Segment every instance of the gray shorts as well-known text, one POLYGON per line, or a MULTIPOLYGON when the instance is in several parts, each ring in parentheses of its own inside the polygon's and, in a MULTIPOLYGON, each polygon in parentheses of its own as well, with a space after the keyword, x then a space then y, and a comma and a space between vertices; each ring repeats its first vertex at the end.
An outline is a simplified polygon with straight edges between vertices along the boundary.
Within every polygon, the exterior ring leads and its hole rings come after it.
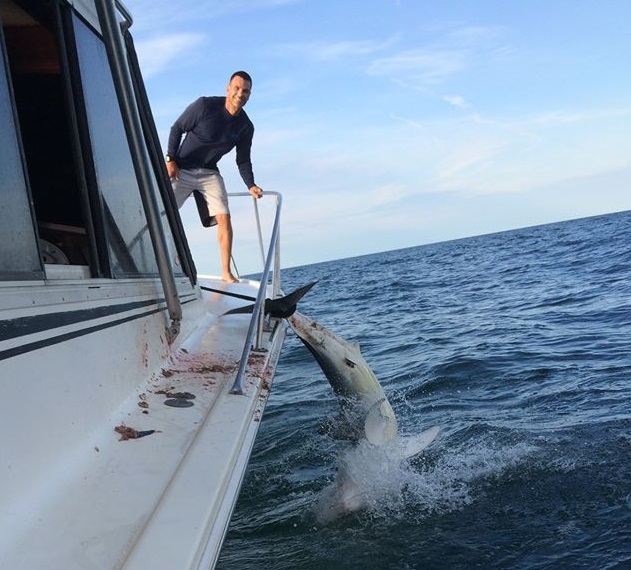
POLYGON ((204 196, 210 215, 214 216, 218 214, 229 214, 228 199, 226 188, 222 176, 218 171, 204 168, 199 168, 195 169, 179 169, 178 178, 171 180, 173 190, 178 208, 180 208, 193 191, 197 190, 204 196))

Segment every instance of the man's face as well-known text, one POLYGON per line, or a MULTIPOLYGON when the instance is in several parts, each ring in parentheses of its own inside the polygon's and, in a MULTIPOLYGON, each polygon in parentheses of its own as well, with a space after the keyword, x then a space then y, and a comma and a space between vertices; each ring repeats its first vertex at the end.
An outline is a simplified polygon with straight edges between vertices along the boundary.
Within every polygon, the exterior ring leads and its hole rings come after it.
POLYGON ((227 106, 231 112, 238 112, 247 102, 251 93, 251 86, 250 82, 245 80, 241 77, 235 76, 228 85, 227 90, 227 106))

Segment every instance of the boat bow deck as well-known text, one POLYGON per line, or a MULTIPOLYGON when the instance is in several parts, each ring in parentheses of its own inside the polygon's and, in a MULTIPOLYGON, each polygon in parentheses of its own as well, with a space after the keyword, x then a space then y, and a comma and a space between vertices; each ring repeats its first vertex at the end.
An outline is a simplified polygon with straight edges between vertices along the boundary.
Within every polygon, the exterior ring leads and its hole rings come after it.
MULTIPOLYGON (((13 569, 56 568, 75 570, 123 568, 127 570, 212 568, 227 527, 263 411, 285 332, 285 323, 274 320, 271 329, 264 332, 265 351, 250 354, 242 395, 230 394, 251 316, 246 314, 220 316, 224 311, 245 303, 212 292, 207 295, 208 313, 198 327, 162 366, 122 400, 120 408, 110 417, 94 417, 94 430, 80 439, 80 444, 67 450, 61 441, 59 463, 43 474, 29 497, 21 497, 6 514, 14 524, 5 524, 0 553, 0 567, 13 569), (117 425, 143 432, 155 431, 141 438, 122 440, 117 425), (187 407, 170 407, 164 402, 175 399, 178 403, 191 402, 187 407)), ((240 283, 232 289, 253 292, 253 288, 240 283)))

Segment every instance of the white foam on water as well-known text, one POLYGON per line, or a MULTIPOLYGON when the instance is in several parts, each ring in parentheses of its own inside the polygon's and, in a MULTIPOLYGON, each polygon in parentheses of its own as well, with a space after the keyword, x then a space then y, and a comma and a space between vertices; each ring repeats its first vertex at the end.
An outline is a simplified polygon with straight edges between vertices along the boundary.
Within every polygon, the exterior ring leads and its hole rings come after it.
POLYGON ((398 443, 395 438, 389 445, 375 446, 362 439, 358 444, 344 451, 339 458, 335 481, 321 493, 316 506, 316 516, 319 522, 326 523, 345 515, 365 509, 372 510, 384 499, 395 500, 400 493, 402 484, 401 455, 398 443))
POLYGON ((496 442, 482 440, 460 449, 450 449, 445 445, 422 454, 410 462, 402 459, 400 447, 395 440, 392 445, 376 447, 363 440, 357 446, 346 450, 340 454, 335 482, 321 493, 316 505, 316 519, 324 524, 355 512, 363 512, 372 517, 385 517, 396 520, 411 516, 423 518, 430 515, 457 511, 475 501, 475 490, 479 483, 498 478, 509 469, 523 462, 535 449, 531 444, 520 444, 499 446, 496 442))

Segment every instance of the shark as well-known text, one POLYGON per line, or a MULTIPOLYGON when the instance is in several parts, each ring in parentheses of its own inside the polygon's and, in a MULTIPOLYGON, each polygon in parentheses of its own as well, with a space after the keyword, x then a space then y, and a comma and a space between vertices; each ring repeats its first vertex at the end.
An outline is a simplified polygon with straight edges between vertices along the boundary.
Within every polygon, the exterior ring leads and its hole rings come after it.
POLYGON ((397 420, 391 405, 373 371, 362 356, 359 344, 346 341, 313 320, 296 311, 287 319, 294 331, 316 359, 339 401, 342 414, 336 423, 337 433, 345 435, 345 439, 357 440, 364 438, 373 445, 381 445, 396 438, 398 429, 397 420))
POLYGON ((319 509, 318 521, 325 523, 342 516, 365 508, 374 497, 384 489, 383 480, 387 477, 392 465, 399 465, 406 459, 418 454, 436 438, 440 430, 436 425, 411 438, 399 439, 397 418, 376 376, 361 354, 358 342, 348 342, 310 318, 295 310, 287 319, 292 329, 315 358, 337 397, 341 408, 341 415, 332 423, 333 429, 329 428, 329 436, 353 440, 355 447, 344 455, 337 473, 335 484, 323 494, 319 509), (357 470, 358 461, 364 466, 357 470), (383 473, 378 470, 386 468, 383 473))

